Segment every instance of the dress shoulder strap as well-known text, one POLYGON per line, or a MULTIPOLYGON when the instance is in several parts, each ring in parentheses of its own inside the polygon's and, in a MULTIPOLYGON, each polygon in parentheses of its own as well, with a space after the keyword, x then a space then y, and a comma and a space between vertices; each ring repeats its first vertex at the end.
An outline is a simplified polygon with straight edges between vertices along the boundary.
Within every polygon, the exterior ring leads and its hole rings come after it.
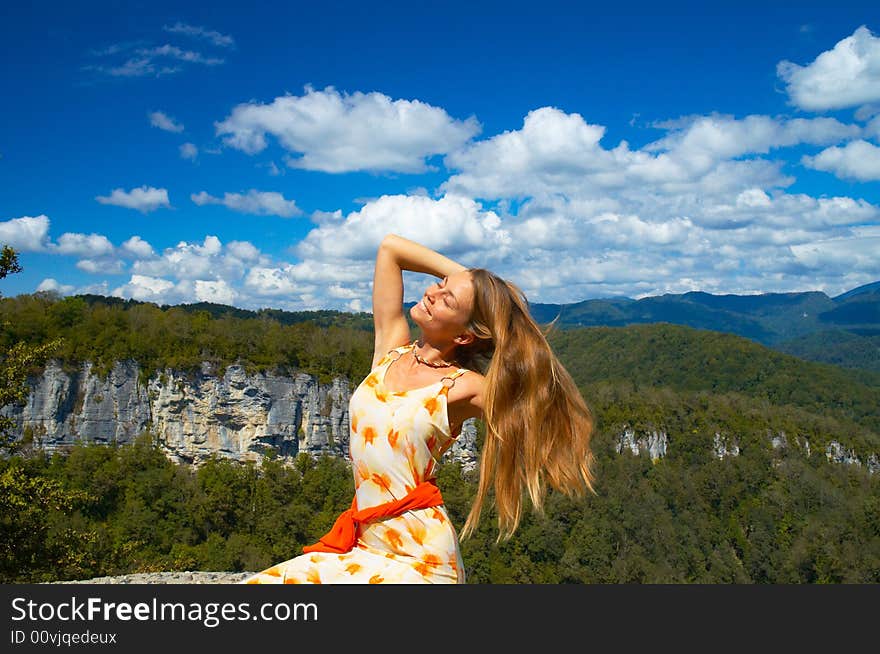
POLYGON ((447 393, 449 389, 455 385, 455 380, 462 375, 469 371, 469 369, 463 368, 459 368, 454 372, 441 378, 442 385, 441 386, 441 393, 447 393))

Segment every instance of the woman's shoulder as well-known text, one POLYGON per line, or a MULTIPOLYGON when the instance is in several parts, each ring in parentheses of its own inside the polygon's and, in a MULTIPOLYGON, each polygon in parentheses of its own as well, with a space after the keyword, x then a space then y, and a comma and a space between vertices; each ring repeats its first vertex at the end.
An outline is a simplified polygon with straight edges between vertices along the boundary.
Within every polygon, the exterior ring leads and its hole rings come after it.
POLYGON ((402 338, 390 343, 384 343, 380 346, 375 346, 371 369, 373 369, 389 361, 395 359, 408 349, 413 347, 415 341, 409 340, 404 343, 402 338))
POLYGON ((470 369, 460 369, 460 374, 456 376, 450 399, 459 402, 466 402, 482 408, 483 391, 485 386, 485 377, 480 372, 470 369))

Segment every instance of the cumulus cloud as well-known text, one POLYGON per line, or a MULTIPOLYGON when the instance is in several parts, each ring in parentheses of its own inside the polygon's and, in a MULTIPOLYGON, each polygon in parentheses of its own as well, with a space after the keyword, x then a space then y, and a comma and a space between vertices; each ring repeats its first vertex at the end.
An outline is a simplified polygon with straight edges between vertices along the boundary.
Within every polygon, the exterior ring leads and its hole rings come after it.
POLYGON ((224 281, 233 286, 242 279, 249 267, 268 264, 269 259, 248 241, 233 241, 225 246, 216 236, 208 235, 201 244, 182 241, 173 247, 166 248, 159 257, 147 260, 143 259, 135 261, 132 265, 133 272, 140 275, 156 278, 174 278, 182 281, 187 280, 191 285, 195 280, 224 281))
POLYGON ((233 37, 199 26, 190 25, 182 22, 178 22, 172 26, 163 26, 163 30, 170 33, 179 34, 183 34, 191 37, 204 39, 209 41, 214 45, 221 47, 234 47, 235 43, 233 37))
POLYGON ((216 236, 208 235, 202 244, 192 243, 181 241, 174 247, 165 249, 159 259, 135 261, 132 268, 136 273, 151 277, 175 276, 179 278, 197 279, 211 277, 213 269, 219 271, 223 268, 222 251, 222 244, 216 236))
POLYGON ((104 236, 99 234, 65 233, 59 237, 55 248, 58 253, 69 255, 88 255, 94 257, 111 254, 115 251, 112 243, 104 236))
POLYGON ((861 130, 857 125, 846 125, 830 118, 803 119, 776 119, 760 115, 751 115, 739 120, 729 116, 714 115, 698 117, 684 129, 675 131, 670 135, 645 147, 645 151, 667 151, 690 168, 697 171, 705 170, 721 160, 730 159, 750 154, 766 154, 772 149, 804 143, 818 145, 834 143, 860 134, 861 130))
POLYGON ((114 189, 109 196, 96 196, 96 200, 100 203, 134 209, 146 213, 161 208, 170 206, 167 189, 161 188, 156 188, 144 186, 127 191, 121 188, 114 189))
POLYGON ((187 142, 187 143, 182 144, 179 148, 181 158, 186 159, 193 161, 197 158, 198 152, 198 148, 192 143, 187 142))
MULTIPOLYGON (((243 290, 253 297, 271 298, 273 303, 302 308, 328 307, 359 312, 370 305, 372 275, 376 250, 383 237, 390 232, 412 239, 471 265, 483 265, 490 261, 498 261, 510 253, 510 235, 502 229, 498 215, 484 209, 471 199, 449 195, 438 199, 421 196, 400 196, 381 196, 369 202, 359 210, 344 216, 339 212, 321 214, 314 229, 293 250, 300 262, 253 265, 244 277, 243 290)), ((407 287, 420 296, 422 284, 417 283, 407 287)), ((405 273, 408 282, 415 282, 419 277, 413 273, 405 273)))
POLYGON ((184 131, 184 126, 163 112, 159 111, 153 111, 149 115, 151 125, 165 131, 177 133, 184 131))
POLYGON ((474 117, 461 121, 450 117, 444 109, 416 100, 394 100, 378 92, 341 94, 331 86, 319 92, 307 86, 304 96, 284 95, 267 104, 252 102, 237 105, 228 117, 215 124, 216 134, 229 146, 253 155, 267 148, 267 135, 274 137, 287 150, 295 155, 286 161, 292 167, 335 173, 354 171, 390 171, 412 173, 428 170, 427 158, 452 151, 460 147, 479 132, 480 126, 474 117))
POLYGON ((40 283, 35 290, 38 292, 48 291, 57 293, 61 295, 69 295, 74 293, 75 289, 73 285, 59 283, 55 278, 45 278, 40 283))
POLYGON ((118 259, 105 258, 101 259, 82 259, 76 263, 76 268, 92 274, 121 274, 125 268, 125 263, 118 259))
POLYGON ((295 200, 286 200, 280 192, 264 192, 251 189, 246 194, 230 193, 225 193, 223 198, 214 197, 204 191, 192 194, 191 199, 194 203, 200 206, 208 204, 221 204, 232 210, 242 213, 260 215, 275 215, 287 218, 297 216, 303 213, 296 205, 295 200))
POLYGON ((248 241, 231 241, 226 247, 228 253, 239 260, 251 262, 260 260, 261 256, 262 256, 258 248, 248 241))
POLYGON ((142 259, 151 258, 155 256, 155 252, 150 244, 139 236, 135 235, 122 243, 121 248, 124 252, 142 259))
POLYGON ((880 116, 876 116, 868 122, 864 129, 864 135, 872 138, 876 141, 880 141, 880 116))
POLYGON ((395 195, 380 197, 338 222, 328 222, 311 231, 295 250, 303 260, 317 259, 322 260, 339 258, 354 259, 367 259, 372 257, 385 234, 392 232, 424 244, 431 248, 455 255, 480 250, 502 256, 510 246, 505 234, 500 228, 500 219, 493 211, 486 211, 474 200, 461 196, 448 195, 436 200, 427 197, 395 195))
POLYGON ((863 140, 855 140, 842 147, 830 147, 813 156, 803 156, 802 163, 806 166, 819 170, 830 172, 843 179, 853 179, 861 181, 873 181, 880 180, 880 148, 863 140))
POLYGON ((49 218, 45 215, 40 215, 35 217, 27 216, 0 222, 0 244, 8 245, 19 251, 44 251, 48 245, 48 234, 50 223, 49 218))
POLYGON ((318 296, 318 291, 330 285, 343 283, 358 288, 363 292, 367 292, 373 268, 368 261, 353 262, 349 261, 342 265, 338 262, 330 261, 307 260, 296 264, 284 263, 273 266, 262 265, 252 267, 248 272, 244 282, 245 287, 260 296, 286 296, 299 297, 318 296))
POLYGON ((112 290, 112 296, 159 303, 168 303, 174 297, 173 292, 175 284, 169 280, 137 274, 133 274, 128 282, 112 290))
MULTIPOLYGON (((811 270, 818 271, 825 276, 830 273, 849 274, 857 272, 869 273, 873 277, 868 281, 876 281, 877 253, 880 249, 880 235, 868 237, 862 235, 829 239, 821 239, 802 244, 792 245, 790 249, 799 262, 811 270)), ((859 284, 852 284, 853 288, 859 284)))
POLYGON ((194 280, 194 290, 196 298, 200 301, 221 304, 232 305, 238 296, 237 292, 223 280, 212 281, 204 280, 194 280))
POLYGON ((880 40, 863 24, 854 33, 838 42, 833 49, 822 53, 810 64, 801 66, 786 60, 777 64, 777 74, 786 84, 786 90, 792 103, 799 108, 811 111, 823 111, 856 106, 880 101, 880 40))
MULTIPOLYGON (((244 305, 248 305, 247 298, 242 298, 234 286, 234 280, 242 276, 243 270, 241 262, 225 255, 219 239, 209 235, 201 245, 182 242, 175 247, 166 249, 161 259, 150 262, 138 261, 133 266, 134 271, 128 282, 117 287, 111 292, 114 296, 167 304, 189 303, 199 301, 231 305, 241 299, 244 305)), ((238 254, 242 253, 242 242, 238 242, 238 254)), ((252 257, 256 256, 254 252, 247 252, 252 257)))
POLYGON ((447 156, 445 160, 448 169, 459 170, 441 186, 444 190, 486 199, 523 197, 557 194, 578 196, 603 195, 637 189, 642 193, 649 188, 665 193, 699 192, 712 194, 737 191, 753 186, 785 186, 793 182, 779 171, 781 163, 759 159, 735 160, 743 156, 768 153, 771 149, 806 143, 826 145, 860 134, 860 128, 830 118, 785 120, 761 116, 748 116, 742 119, 719 115, 695 117, 667 124, 670 134, 638 150, 631 150, 626 140, 611 149, 600 144, 606 128, 588 123, 580 114, 567 114, 552 106, 528 112, 521 129, 507 132, 471 144, 447 156))

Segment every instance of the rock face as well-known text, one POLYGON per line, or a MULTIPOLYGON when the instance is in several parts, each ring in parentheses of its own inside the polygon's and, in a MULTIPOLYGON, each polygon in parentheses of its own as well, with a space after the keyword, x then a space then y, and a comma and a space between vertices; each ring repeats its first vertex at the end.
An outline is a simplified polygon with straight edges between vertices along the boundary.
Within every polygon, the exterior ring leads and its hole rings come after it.
POLYGON ((716 457, 723 460, 726 457, 739 456, 740 452, 740 448, 737 439, 734 437, 723 436, 717 432, 714 434, 713 445, 713 451, 716 457))
POLYGON ((131 584, 142 585, 147 584, 151 585, 162 584, 236 584, 250 576, 255 572, 239 572, 187 571, 178 572, 168 571, 170 572, 136 573, 124 575, 99 577, 82 580, 46 582, 52 584, 109 584, 116 585, 131 584))
MULTIPOLYGON (((66 449, 79 440, 101 443, 128 443, 147 430, 155 434, 163 451, 172 461, 197 465, 214 454, 239 461, 260 461, 268 450, 291 462, 302 451, 316 457, 325 454, 348 459, 350 382, 340 377, 325 385, 305 373, 247 373, 242 366, 230 365, 221 374, 206 362, 195 375, 167 369, 143 381, 139 365, 133 361, 119 361, 105 378, 99 377, 88 362, 73 371, 65 371, 57 361, 51 361, 39 377, 30 381, 31 391, 25 407, 0 407, 0 414, 16 419, 19 434, 31 434, 36 445, 50 451, 66 449)), ((654 462, 666 456, 670 438, 663 429, 638 432, 626 424, 614 439, 616 452, 647 453, 654 462)), ((445 457, 460 463, 466 472, 477 468, 476 425, 472 419, 465 422, 461 434, 445 457)), ((824 453, 830 462, 864 467, 871 473, 880 472, 880 459, 876 453, 863 453, 862 458, 836 441, 830 441, 824 453)), ((712 453, 720 459, 739 456, 742 448, 736 435, 715 434, 712 453)), ((767 431, 770 448, 784 451, 792 441, 784 431, 767 431)), ((809 440, 797 436, 792 440, 808 458, 811 453, 809 440)))
POLYGON ((628 450, 635 455, 639 455, 640 451, 646 451, 650 456, 651 460, 655 462, 666 455, 668 443, 668 437, 666 433, 661 431, 653 431, 637 436, 635 430, 627 426, 618 437, 615 444, 615 449, 618 454, 624 450, 628 450))
MULTIPOLYGON (((117 362, 106 379, 94 374, 92 364, 85 363, 73 372, 66 372, 57 361, 51 361, 40 377, 30 380, 31 392, 25 407, 3 407, 0 412, 16 420, 19 433, 32 434, 35 444, 49 451, 62 450, 79 440, 102 443, 127 443, 148 430, 155 434, 164 453, 175 462, 198 464, 214 454, 240 461, 259 461, 268 449, 284 459, 293 459, 302 451, 314 456, 326 454, 348 458, 350 385, 347 379, 339 377, 324 385, 308 374, 298 373, 289 376, 272 373, 247 374, 242 366, 228 366, 221 376, 206 363, 195 375, 167 369, 150 377, 144 385, 140 380, 140 367, 133 361, 117 362)), ((460 462, 466 470, 476 465, 476 428, 470 419, 447 456, 460 462)))

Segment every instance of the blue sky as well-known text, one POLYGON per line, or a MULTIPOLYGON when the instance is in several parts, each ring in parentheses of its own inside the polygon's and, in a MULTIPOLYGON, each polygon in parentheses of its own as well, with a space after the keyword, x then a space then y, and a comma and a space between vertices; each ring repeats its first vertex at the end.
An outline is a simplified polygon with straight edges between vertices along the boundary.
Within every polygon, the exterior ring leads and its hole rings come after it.
MULTIPOLYGON (((24 271, 1 282, 3 296, 49 289, 64 295, 89 292, 168 304, 209 301, 249 308, 370 310, 373 256, 383 234, 394 231, 439 250, 467 265, 487 267, 519 284, 532 302, 574 302, 590 298, 687 292, 743 293, 821 290, 833 296, 880 277, 880 15, 868 2, 500 3, 173 3, 33 2, 10 8, 0 30, 4 103, 0 104, 0 241, 16 247, 24 271)), ((406 274, 407 299, 416 299, 430 280, 425 275, 406 274)))

